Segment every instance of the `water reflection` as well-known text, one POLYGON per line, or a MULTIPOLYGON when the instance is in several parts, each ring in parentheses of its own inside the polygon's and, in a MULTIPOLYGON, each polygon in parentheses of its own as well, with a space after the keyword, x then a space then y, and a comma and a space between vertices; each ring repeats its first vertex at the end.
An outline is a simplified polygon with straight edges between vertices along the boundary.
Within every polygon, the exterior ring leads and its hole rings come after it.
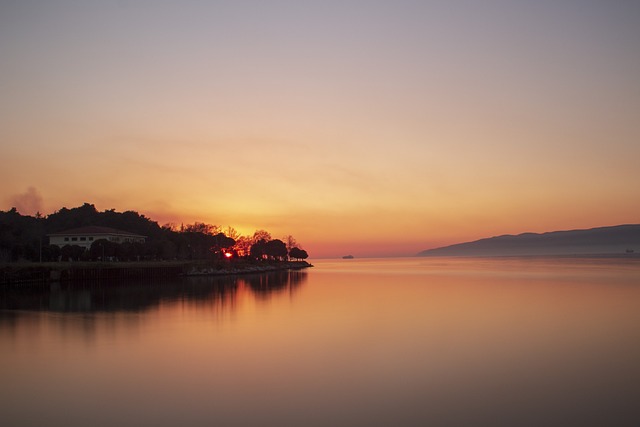
POLYGON ((178 425, 201 426, 391 426, 634 426, 639 425, 640 361, 640 265, 577 262, 570 260, 435 260, 412 259, 344 262, 318 262, 308 275, 302 272, 220 278, 202 277, 181 281, 128 284, 106 283, 14 292, 0 291, 0 366, 4 366, 0 396, 0 412, 5 425, 51 425, 104 427, 118 425, 166 427, 178 425))
MULTIPOLYGON (((233 307, 238 293, 246 290, 263 300, 283 292, 292 294, 306 282, 308 273, 301 271, 279 271, 269 273, 240 276, 208 277, 191 277, 169 280, 137 281, 111 281, 84 283, 56 283, 49 285, 36 285, 6 288, 0 290, 0 310, 43 311, 66 313, 118 312, 138 312, 148 310, 167 302, 180 301, 200 305, 227 307, 233 307)), ((6 321, 12 317, 11 312, 1 312, 1 321, 6 321)))
POLYGON ((269 299, 275 293, 280 293, 284 291, 290 291, 291 294, 302 285, 307 279, 307 272, 293 270, 295 271, 280 271, 269 274, 253 275, 245 277, 243 279, 256 296, 262 299, 269 299))

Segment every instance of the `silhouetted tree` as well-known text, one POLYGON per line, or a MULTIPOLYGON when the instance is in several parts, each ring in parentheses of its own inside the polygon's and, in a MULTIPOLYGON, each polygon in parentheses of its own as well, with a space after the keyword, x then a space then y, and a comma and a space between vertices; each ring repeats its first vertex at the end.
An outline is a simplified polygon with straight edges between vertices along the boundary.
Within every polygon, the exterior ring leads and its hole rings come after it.
POLYGON ((230 226, 228 226, 227 229, 224 234, 228 237, 232 239, 236 240, 241 237, 240 233, 234 228, 230 226))
POLYGON ((102 212, 98 212, 94 205, 86 203, 83 206, 71 209, 63 208, 56 212, 48 216, 44 219, 45 227, 47 233, 58 232, 69 229, 92 225, 109 227, 123 230, 140 235, 146 236, 151 239, 160 239, 165 235, 165 231, 155 222, 138 213, 133 211, 117 212, 113 209, 102 212))
POLYGON ((245 236, 239 236, 236 240, 233 250, 240 256, 250 256, 250 250, 252 243, 251 237, 245 236))
POLYGON ((257 260, 260 260, 265 258, 267 254, 266 246, 267 242, 266 240, 259 240, 251 245, 250 250, 250 257, 257 260))
POLYGON ((21 215, 16 208, 13 208, 6 212, 0 211, 0 258, 6 261, 18 261, 22 260, 35 261, 39 260, 40 246, 48 244, 44 238, 44 220, 26 215, 21 215))
POLYGON ((80 260, 85 250, 83 247, 76 245, 64 245, 60 251, 60 255, 63 261, 76 261, 80 260))
POLYGON ((220 227, 216 225, 209 224, 197 222, 193 224, 184 226, 183 232, 200 233, 210 235, 214 235, 220 233, 220 227))
POLYGON ((134 243, 128 242, 123 242, 118 244, 116 248, 116 256, 119 261, 131 261, 136 259, 136 249, 133 244, 134 243))
POLYGON ((234 239, 229 237, 222 233, 218 233, 218 234, 214 236, 212 241, 214 244, 210 247, 210 251, 220 256, 224 256, 221 254, 226 250, 232 248, 236 243, 234 239))
POLYGON ((176 247, 174 243, 168 240, 155 240, 147 241, 141 245, 140 252, 141 259, 148 260, 170 260, 176 258, 176 247))
POLYGON ((68 209, 64 207, 58 211, 48 216, 47 221, 51 231, 61 231, 74 228, 91 225, 100 225, 98 212, 93 204, 85 203, 81 206, 76 208, 68 209))
POLYGON ((252 236, 241 236, 233 227, 228 227, 227 234, 222 233, 219 226, 199 222, 179 228, 170 224, 160 227, 158 223, 134 211, 118 212, 112 209, 99 212, 93 204, 85 203, 81 206, 69 209, 65 207, 45 217, 41 215, 31 216, 23 216, 14 208, 6 212, 0 210, 0 261, 39 260, 41 254, 43 261, 53 261, 61 259, 96 259, 109 258, 117 257, 122 260, 151 259, 210 259, 230 250, 242 256, 252 256, 257 259, 271 258, 276 259, 284 259, 295 239, 288 235, 284 244, 288 251, 284 254, 279 243, 272 243, 271 234, 264 230, 256 230, 252 236), (103 246, 92 247, 89 251, 81 253, 76 249, 71 247, 64 249, 48 245, 47 234, 78 228, 85 226, 99 226, 115 228, 147 237, 144 244, 125 244, 117 246, 112 242, 103 241, 103 246))
POLYGON ((61 252, 59 247, 56 245, 46 245, 42 247, 42 260, 46 262, 54 262, 59 261, 60 255, 61 252))
POLYGON ((266 242, 265 249, 266 255, 275 260, 285 260, 287 256, 288 252, 285 244, 282 240, 276 239, 266 242))
POLYGON ((289 256, 294 259, 301 260, 308 258, 308 255, 306 251, 301 249, 297 247, 292 247, 289 252, 289 256))
POLYGON ((89 258, 96 261, 99 260, 105 261, 116 257, 119 245, 118 244, 105 239, 98 239, 93 242, 89 250, 89 258))
POLYGON ((293 248, 298 246, 298 244, 294 237, 292 235, 288 235, 283 238, 283 242, 284 241, 288 251, 289 251, 293 248))
POLYGON ((262 241, 267 242, 271 240, 272 238, 270 233, 265 230, 256 230, 253 235, 252 238, 252 244, 256 243, 262 240, 262 241))

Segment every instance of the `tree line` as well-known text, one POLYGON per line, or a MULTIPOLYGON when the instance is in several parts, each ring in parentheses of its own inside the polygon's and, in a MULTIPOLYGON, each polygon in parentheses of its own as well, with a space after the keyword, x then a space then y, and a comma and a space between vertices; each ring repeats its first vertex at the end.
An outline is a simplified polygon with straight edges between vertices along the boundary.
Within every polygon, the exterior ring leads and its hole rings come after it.
POLYGON ((306 259, 308 255, 291 235, 281 239, 273 239, 270 233, 264 230, 258 230, 251 236, 240 235, 232 226, 225 229, 219 226, 200 222, 184 225, 166 224, 162 226, 149 218, 134 211, 118 212, 113 210, 98 211, 93 204, 86 203, 73 209, 63 208, 47 216, 38 214, 34 216, 22 215, 14 208, 8 211, 0 211, 0 262, 23 261, 58 261, 81 260, 87 261, 106 260, 134 261, 145 260, 204 260, 223 259, 227 257, 266 260, 306 259), (49 244, 47 235, 85 226, 102 226, 121 230, 147 237, 145 243, 116 243, 103 239, 95 240, 88 251, 77 245, 58 246, 49 244))

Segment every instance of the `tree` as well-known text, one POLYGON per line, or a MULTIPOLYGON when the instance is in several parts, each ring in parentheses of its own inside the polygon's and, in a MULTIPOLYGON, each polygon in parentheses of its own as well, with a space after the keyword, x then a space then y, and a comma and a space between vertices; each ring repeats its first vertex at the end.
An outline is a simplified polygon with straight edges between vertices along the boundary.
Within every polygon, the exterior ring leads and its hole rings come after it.
POLYGON ((241 237, 240 233, 234 228, 230 226, 228 226, 226 231, 225 234, 228 237, 232 239, 237 240, 241 237))
POLYGON ((213 245, 209 248, 213 253, 222 256, 223 250, 231 248, 235 245, 236 241, 232 238, 228 237, 223 233, 219 233, 213 237, 213 245))
POLYGON ((208 241, 209 236, 201 232, 184 231, 180 234, 185 238, 186 247, 183 246, 181 250, 186 251, 186 259, 206 259, 209 253, 209 248, 214 245, 208 241))
POLYGON ((252 240, 252 244, 256 243, 262 240, 266 242, 270 241, 272 238, 270 233, 265 230, 256 230, 253 235, 252 240))
POLYGON ((302 260, 308 258, 308 255, 306 251, 301 249, 297 247, 294 247, 290 249, 289 254, 290 257, 298 260, 302 260))
POLYGON ((56 245, 46 245, 42 247, 42 260, 46 262, 54 262, 59 260, 60 254, 60 248, 56 245))
POLYGON ((0 211, 0 261, 8 262, 21 260, 38 261, 39 259, 53 261, 63 259, 109 259, 117 256, 120 260, 151 259, 210 259, 230 250, 240 256, 252 256, 257 259, 285 259, 292 248, 298 246, 293 236, 287 236, 281 240, 273 240, 270 233, 265 230, 256 230, 251 236, 241 236, 233 227, 227 227, 224 234, 220 226, 199 222, 179 228, 174 224, 166 224, 162 227, 156 222, 134 211, 118 212, 113 208, 100 213, 93 204, 85 203, 81 206, 69 209, 64 207, 53 213, 44 217, 38 214, 34 216, 22 215, 14 208, 8 211, 0 211), (48 245, 47 234, 84 226, 98 226, 114 228, 145 236, 146 240, 144 244, 123 244, 119 246, 113 242, 103 241, 84 252, 79 252, 77 248, 70 247, 63 249, 48 245), (286 247, 286 253, 282 249, 282 243, 286 247))
POLYGON ((283 238, 283 240, 285 243, 288 251, 289 251, 293 248, 298 246, 298 244, 294 237, 292 235, 288 235, 283 238))
POLYGON ((116 245, 116 256, 118 260, 123 261, 129 261, 137 259, 139 253, 138 248, 134 243, 128 242, 124 242, 116 245))
POLYGON ((43 239, 45 232, 44 223, 44 219, 20 214, 15 207, 7 212, 0 211, 0 258, 11 261, 27 260, 30 261, 38 261, 40 252, 41 245, 46 243, 43 239))
POLYGON ((70 209, 63 208, 47 217, 47 223, 52 231, 57 231, 80 227, 90 225, 100 224, 99 219, 99 215, 100 215, 93 204, 85 203, 82 206, 70 209))
POLYGON ((193 224, 184 226, 184 232, 199 233, 210 235, 214 235, 220 233, 220 227, 216 225, 208 224, 204 223, 196 222, 193 224))
POLYGON ((79 261, 85 251, 83 247, 76 245, 66 245, 61 248, 60 253, 60 257, 61 255, 63 261, 79 261))
POLYGON ((259 260, 264 259, 266 255, 266 247, 267 241, 265 240, 259 240, 251 245, 250 248, 250 257, 259 260))
POLYGON ((178 249, 176 245, 172 242, 168 240, 163 240, 158 242, 156 246, 155 245, 156 251, 155 256, 159 259, 168 260, 175 259, 178 253, 178 249))
POLYGON ((235 246, 234 244, 233 250, 240 256, 250 256, 250 249, 252 245, 252 239, 247 236, 240 236, 234 240, 236 240, 235 246))
MULTIPOLYGON (((89 255, 90 259, 97 261, 98 260, 105 261, 116 256, 118 249, 118 244, 105 239, 98 239, 93 242, 89 250, 89 255)), ((64 254, 63 257, 64 260, 64 254)))
POLYGON ((276 239, 267 242, 265 246, 265 251, 266 255, 275 260, 285 260, 287 256, 288 252, 285 244, 282 240, 276 239))

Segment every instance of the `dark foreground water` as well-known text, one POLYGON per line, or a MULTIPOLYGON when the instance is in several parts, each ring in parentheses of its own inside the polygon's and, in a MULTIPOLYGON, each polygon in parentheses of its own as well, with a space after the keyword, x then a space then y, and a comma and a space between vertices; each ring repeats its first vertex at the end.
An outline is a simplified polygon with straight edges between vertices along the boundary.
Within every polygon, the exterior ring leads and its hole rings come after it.
POLYGON ((640 426, 640 263, 638 259, 410 259, 314 261, 315 268, 303 271, 220 279, 204 278, 166 282, 34 287, 0 290, 0 423, 4 426, 542 426, 640 426))

